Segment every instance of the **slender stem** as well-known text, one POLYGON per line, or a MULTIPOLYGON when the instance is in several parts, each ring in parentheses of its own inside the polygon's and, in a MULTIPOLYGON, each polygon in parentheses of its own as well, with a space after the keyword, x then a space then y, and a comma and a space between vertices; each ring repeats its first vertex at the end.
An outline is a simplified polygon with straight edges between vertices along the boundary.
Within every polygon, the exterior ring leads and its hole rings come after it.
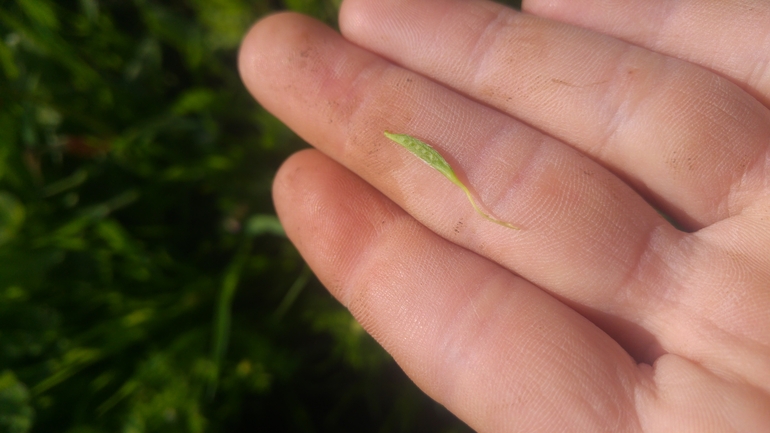
POLYGON ((473 207, 479 215, 490 221, 503 226, 516 230, 520 230, 520 227, 519 227, 507 222, 499 220, 487 214, 480 209, 473 198, 472 194, 466 186, 462 184, 459 184, 460 187, 465 193, 473 207))

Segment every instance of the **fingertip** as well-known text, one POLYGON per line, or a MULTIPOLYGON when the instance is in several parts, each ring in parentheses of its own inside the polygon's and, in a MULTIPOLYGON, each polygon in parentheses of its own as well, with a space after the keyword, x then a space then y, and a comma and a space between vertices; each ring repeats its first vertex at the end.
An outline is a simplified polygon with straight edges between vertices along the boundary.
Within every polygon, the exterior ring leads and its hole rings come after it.
POLYGON ((241 78, 245 85, 250 91, 255 88, 255 78, 259 74, 260 66, 264 64, 264 59, 270 46, 269 41, 269 35, 273 34, 277 23, 285 18, 284 16, 291 13, 278 13, 266 16, 254 23, 247 32, 241 43, 238 54, 238 67, 241 78))
POLYGON ((362 7, 365 3, 366 0, 344 0, 340 7, 338 19, 340 31, 343 35, 354 34, 358 32, 361 28, 365 28, 368 22, 368 14, 366 13, 367 9, 362 7))
POLYGON ((382 22, 386 11, 396 7, 397 10, 397 4, 402 0, 378 0, 374 1, 368 0, 344 0, 340 8, 339 17, 340 30, 343 35, 356 34, 365 34, 372 26, 376 26, 382 22))
POLYGON ((269 78, 283 75, 287 69, 287 64, 294 66, 302 66, 297 63, 307 63, 307 55, 303 57, 303 53, 307 54, 307 50, 314 45, 313 35, 323 24, 309 17, 293 12, 280 12, 261 19, 252 26, 242 41, 238 57, 238 66, 241 77, 248 90, 259 100, 267 90, 270 84, 276 84, 276 80, 269 78))
POLYGON ((319 176, 324 177, 325 173, 318 173, 324 170, 324 156, 318 151, 314 149, 305 149, 291 155, 280 167, 276 174, 272 187, 273 202, 278 216, 285 228, 287 235, 295 244, 301 241, 302 237, 300 232, 305 220, 312 220, 318 216, 313 214, 319 209, 318 202, 323 200, 319 198, 319 190, 313 186, 318 186, 318 181, 314 180, 319 176))
POLYGON ((344 225, 339 219, 339 214, 334 198, 334 184, 339 177, 340 167, 316 149, 306 149, 292 155, 281 166, 276 174, 273 185, 273 199, 277 214, 285 230, 286 234, 315 274, 334 296, 340 300, 345 272, 341 270, 349 268, 345 254, 340 254, 341 246, 350 242, 338 228, 344 225))
POLYGON ((386 221, 402 214, 393 203, 386 199, 371 186, 341 165, 315 149, 308 149, 296 153, 286 160, 277 172, 273 186, 273 197, 277 213, 288 236, 322 282, 344 305, 348 305, 346 283, 367 247, 378 234, 377 228, 386 221))

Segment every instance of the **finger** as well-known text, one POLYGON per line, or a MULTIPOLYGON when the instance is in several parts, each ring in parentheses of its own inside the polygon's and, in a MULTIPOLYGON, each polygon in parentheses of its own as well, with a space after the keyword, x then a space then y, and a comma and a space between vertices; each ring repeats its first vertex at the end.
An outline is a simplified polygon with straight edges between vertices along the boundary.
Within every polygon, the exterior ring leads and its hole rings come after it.
POLYGON ((607 34, 661 53, 696 63, 728 77, 766 105, 770 105, 770 3, 764 0, 725 1, 682 0, 676 1, 658 0, 641 2, 633 0, 524 0, 523 10, 545 17, 576 25, 607 34))
POLYGON ((729 383, 696 364, 672 355, 663 356, 651 367, 638 368, 616 344, 586 320, 525 281, 493 263, 432 233, 355 175, 315 151, 304 151, 290 158, 279 171, 273 188, 276 208, 287 233, 324 284, 347 306, 361 325, 379 341, 417 385, 479 432, 524 431, 759 431, 770 423, 770 398, 745 383, 729 383))
POLYGON ((606 335, 576 313, 509 271, 434 234, 359 178, 316 151, 304 151, 287 160, 273 183, 276 208, 288 235, 319 278, 374 338, 384 346, 417 385, 479 432, 522 431, 636 431, 635 388, 646 382, 630 357, 606 335))
POLYGON ((674 249, 684 235, 675 230, 626 185, 590 159, 499 112, 472 101, 415 74, 393 66, 351 44, 326 27, 298 15, 278 15, 263 21, 252 30, 242 48, 241 67, 245 82, 260 102, 315 146, 356 173, 442 236, 496 261, 564 299, 603 326, 639 359, 652 360, 661 353, 654 336, 643 331, 667 295, 658 289, 671 287, 667 265, 682 259, 674 249), (381 134, 384 129, 415 134, 438 148, 463 175, 495 217, 525 228, 519 232, 490 223, 477 215, 459 189, 381 134))
POLYGON ((694 230, 739 213, 764 193, 765 162, 770 140, 770 114, 760 103, 727 80, 690 63, 669 58, 599 34, 520 13, 488 1, 442 0, 347 0, 343 6, 339 21, 344 35, 357 44, 512 115, 553 136, 563 140, 607 166, 686 227, 694 230))

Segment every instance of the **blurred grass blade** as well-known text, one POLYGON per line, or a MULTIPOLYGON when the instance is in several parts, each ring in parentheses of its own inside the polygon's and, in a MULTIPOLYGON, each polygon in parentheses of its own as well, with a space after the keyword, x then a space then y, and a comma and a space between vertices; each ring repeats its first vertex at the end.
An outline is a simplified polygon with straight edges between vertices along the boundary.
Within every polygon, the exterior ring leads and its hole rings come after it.
POLYGON ((0 190, 0 246, 12 239, 21 227, 25 219, 26 210, 22 203, 14 196, 4 191, 0 190))
POLYGON ((249 236, 256 236, 264 234, 272 234, 278 236, 285 237, 286 235, 284 229, 276 216, 267 214, 260 214, 249 217, 244 226, 244 232, 249 236))
POLYGON ((88 176, 87 171, 81 169, 69 176, 52 183, 44 187, 42 192, 44 197, 49 197, 79 186, 87 180, 88 176))
POLYGON ((98 349, 86 348, 73 348, 64 354, 60 368, 52 374, 32 388, 32 394, 38 395, 61 383, 85 368, 103 358, 102 352, 98 349))
POLYGON ((119 390, 97 407, 97 412, 100 416, 102 415, 111 409, 118 403, 123 400, 134 392, 138 387, 139 383, 133 380, 129 380, 122 385, 119 390))
POLYGON ((280 303, 273 314, 273 319, 276 321, 280 321, 285 314, 294 303, 308 282, 312 272, 306 264, 302 270, 299 276, 291 286, 280 303))
POLYGON ((216 375, 209 384, 208 389, 208 393, 211 398, 215 394, 222 365, 227 348, 232 320, 232 303, 240 278, 245 263, 251 250, 251 243, 247 239, 242 242, 241 246, 225 272, 217 301, 214 319, 212 354, 212 359, 216 368, 216 375))
POLYGON ((12 370, 5 370, 0 373, 0 431, 5 432, 12 432, 25 433, 31 430, 33 423, 35 414, 30 399, 30 394, 25 384, 18 379, 12 370))

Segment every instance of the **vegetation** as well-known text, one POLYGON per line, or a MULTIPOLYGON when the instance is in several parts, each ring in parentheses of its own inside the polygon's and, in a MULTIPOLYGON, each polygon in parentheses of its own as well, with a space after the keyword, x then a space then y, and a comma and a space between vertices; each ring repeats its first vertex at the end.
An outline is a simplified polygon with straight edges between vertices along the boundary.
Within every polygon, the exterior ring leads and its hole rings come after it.
POLYGON ((468 431, 466 427, 413 386, 393 362, 315 280, 285 236, 271 206, 270 186, 275 170, 288 155, 305 145, 250 98, 237 76, 236 51, 249 25, 272 9, 295 9, 334 24, 339 0, 1 0, 0 5, 0 215, 0 432, 31 432, 378 431, 468 431))

